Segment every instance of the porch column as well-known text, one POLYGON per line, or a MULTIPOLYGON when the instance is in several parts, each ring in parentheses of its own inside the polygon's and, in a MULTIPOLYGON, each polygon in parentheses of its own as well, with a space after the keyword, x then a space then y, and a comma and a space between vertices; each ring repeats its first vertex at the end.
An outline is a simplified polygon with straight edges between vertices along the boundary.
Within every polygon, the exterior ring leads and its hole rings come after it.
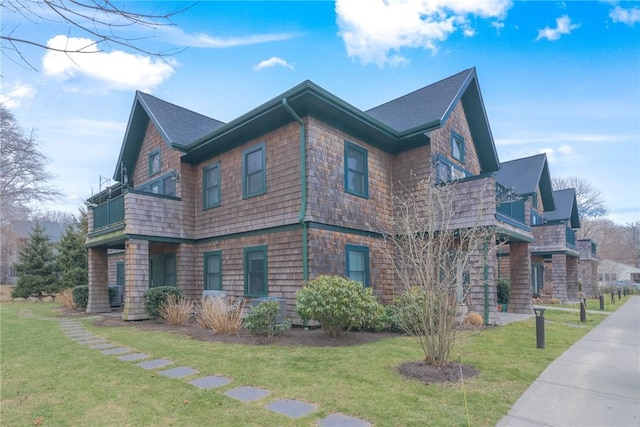
POLYGON ((569 302, 577 302, 579 298, 578 279, 578 257, 567 257, 566 268, 567 278, 566 276, 567 284, 567 294, 569 302))
POLYGON ((567 258, 565 254, 552 254, 552 269, 553 291, 553 297, 560 300, 564 304, 568 303, 567 282, 567 258))
POLYGON ((104 247, 91 247, 88 251, 88 301, 86 311, 88 313, 98 313, 111 312, 111 309, 108 296, 108 266, 107 249, 104 247))
POLYGON ((123 314, 122 319, 126 321, 149 319, 149 317, 144 308, 144 300, 143 295, 148 290, 149 280, 149 242, 145 240, 129 239, 125 245, 125 293, 123 314))
MULTIPOLYGON (((485 302, 484 284, 485 282, 484 271, 485 267, 484 250, 482 247, 472 253, 469 266, 470 278, 470 287, 466 302, 469 304, 469 312, 475 312, 479 314, 484 318, 485 302)), ((496 324, 498 319, 496 306, 497 298, 496 273, 496 266, 498 262, 495 247, 489 244, 486 261, 488 289, 488 294, 489 298, 487 303, 489 312, 488 321, 489 324, 496 324)))
POLYGON ((532 300, 531 269, 531 265, 530 244, 518 242, 509 244, 510 252, 510 273, 511 290, 509 307, 508 311, 514 313, 529 314, 533 313, 532 300))
POLYGON ((196 281, 196 271, 203 271, 203 259, 197 260, 196 255, 195 245, 185 244, 184 243, 179 245, 177 251, 176 268, 177 272, 176 277, 176 285, 183 293, 185 297, 196 300, 200 299, 202 297, 203 283, 197 284, 196 281))

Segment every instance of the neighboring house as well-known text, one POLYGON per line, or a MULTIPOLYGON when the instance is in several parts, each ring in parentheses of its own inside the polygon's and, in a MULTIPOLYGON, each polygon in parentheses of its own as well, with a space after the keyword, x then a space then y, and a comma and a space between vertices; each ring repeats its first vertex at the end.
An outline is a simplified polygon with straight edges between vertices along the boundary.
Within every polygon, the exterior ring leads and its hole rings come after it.
POLYGON ((598 285, 601 287, 611 286, 612 285, 617 286, 640 285, 640 269, 629 265, 609 260, 600 260, 597 267, 598 275, 598 285))
MULTIPOLYGON (((410 189, 427 176, 443 181, 459 180, 459 199, 463 204, 468 194, 481 194, 493 208, 480 225, 494 227, 500 241, 510 252, 512 299, 510 311, 531 313, 531 244, 534 238, 529 215, 533 201, 495 183, 500 165, 485 110, 474 67, 364 112, 308 80, 226 124, 206 117, 137 91, 113 179, 119 183, 89 199, 89 297, 88 312, 110 311, 106 287, 121 277, 125 284, 123 320, 144 319, 143 294, 151 285, 177 285, 190 299, 218 293, 245 298, 275 297, 285 300, 287 315, 295 319, 295 293, 305 281, 323 274, 343 274, 370 287, 381 302, 392 302, 396 285, 394 269, 381 250, 382 235, 391 229, 395 188, 410 189), (517 201, 507 200, 496 209, 496 198, 516 197, 517 201)), ((484 313, 492 324, 495 320, 495 287, 497 260, 494 250, 478 255, 477 267, 463 275, 471 288, 469 309, 484 313)), ((457 228, 467 225, 463 214, 456 221, 457 228)))
MULTIPOLYGON (((0 240, 0 283, 15 285, 17 282, 14 265, 18 262, 20 253, 36 224, 36 221, 26 220, 12 220, 5 226, 3 225, 2 237, 0 240)), ((44 230, 44 234, 49 237, 52 243, 57 243, 63 234, 67 224, 49 221, 39 221, 40 227, 44 230)))
MULTIPOLYGON (((532 294, 537 295, 551 291, 554 297, 564 302, 577 301, 579 296, 579 258, 583 251, 585 258, 583 276, 585 281, 589 282, 589 288, 595 281, 593 277, 593 262, 595 258, 595 249, 589 240, 584 240, 584 250, 579 251, 576 239, 576 229, 580 228, 579 213, 574 189, 553 191, 547 158, 545 153, 502 163, 500 170, 496 174, 496 181, 523 197, 526 207, 523 213, 533 232, 534 239, 530 246, 531 260, 531 280, 532 294), (590 275, 586 273, 589 265, 590 275)), ((509 250, 499 252, 501 272, 509 273, 509 250)))

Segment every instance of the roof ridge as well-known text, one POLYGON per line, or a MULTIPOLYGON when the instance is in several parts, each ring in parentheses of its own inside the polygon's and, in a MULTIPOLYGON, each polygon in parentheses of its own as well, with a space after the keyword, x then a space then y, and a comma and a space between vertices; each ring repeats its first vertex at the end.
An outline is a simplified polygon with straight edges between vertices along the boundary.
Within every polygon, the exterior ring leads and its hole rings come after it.
POLYGON ((198 115, 204 118, 218 122, 222 124, 226 123, 214 118, 195 111, 185 107, 181 106, 169 101, 167 101, 154 95, 149 94, 138 90, 137 89, 135 93, 143 97, 150 97, 165 104, 175 107, 193 114, 198 115))

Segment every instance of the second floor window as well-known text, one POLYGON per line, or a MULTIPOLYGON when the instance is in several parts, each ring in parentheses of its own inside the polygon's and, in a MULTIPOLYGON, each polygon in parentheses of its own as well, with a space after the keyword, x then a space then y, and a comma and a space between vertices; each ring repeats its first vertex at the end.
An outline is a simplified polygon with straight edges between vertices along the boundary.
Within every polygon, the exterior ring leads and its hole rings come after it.
POLYGON ((460 135, 452 131, 451 136, 451 153, 452 157, 462 163, 464 163, 465 152, 464 147, 464 138, 460 135))
POLYGON ((348 141, 345 141, 344 169, 345 179, 345 190, 347 193, 362 197, 368 197, 368 154, 367 150, 348 141))
POLYGON ((149 176, 155 175, 156 174, 160 172, 161 168, 161 164, 160 151, 158 150, 153 150, 149 155, 148 160, 149 176))
POLYGON ((203 169, 203 206, 205 209, 221 205, 220 204, 220 167, 219 162, 203 169))
POLYGON ((265 153, 265 143, 261 143, 256 146, 250 148, 244 151, 243 156, 243 197, 246 198, 255 196, 266 193, 266 176, 265 153))

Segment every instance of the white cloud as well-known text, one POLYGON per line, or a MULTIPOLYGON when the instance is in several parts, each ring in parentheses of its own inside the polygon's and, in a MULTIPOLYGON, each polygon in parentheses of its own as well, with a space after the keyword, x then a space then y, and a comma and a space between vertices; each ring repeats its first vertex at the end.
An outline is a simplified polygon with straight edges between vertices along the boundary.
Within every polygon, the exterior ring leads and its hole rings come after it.
POLYGON ((110 90, 130 90, 137 89, 150 92, 173 74, 176 61, 170 60, 153 59, 148 56, 131 54, 121 51, 101 52, 93 40, 82 38, 69 38, 63 35, 58 35, 48 41, 47 46, 53 49, 63 49, 69 51, 78 51, 69 53, 50 50, 45 53, 42 60, 44 74, 65 83, 67 90, 87 92, 106 92, 110 90))
POLYGON ((636 22, 640 22, 640 8, 636 7, 629 9, 625 9, 617 5, 614 9, 612 9, 609 15, 612 20, 616 23, 621 22, 629 26, 634 26, 636 22))
POLYGON ((538 31, 538 35, 535 41, 546 39, 550 41, 554 41, 560 39, 561 36, 570 34, 571 31, 580 27, 580 24, 572 24, 570 19, 567 14, 561 17, 556 19, 556 28, 546 27, 538 31))
POLYGON ((293 71, 295 71, 295 68, 285 60, 281 58, 277 57, 272 57, 262 61, 253 68, 258 71, 263 69, 278 66, 288 68, 293 71))
POLYGON ((34 97, 36 93, 36 89, 31 85, 22 83, 21 81, 17 81, 6 88, 3 86, 0 95, 0 103, 4 104, 5 107, 9 109, 19 108, 23 102, 28 101, 34 97))
POLYGON ((461 29, 467 37, 476 33, 470 26, 469 17, 474 16, 486 19, 503 19, 511 5, 511 0, 336 0, 337 23, 349 57, 357 58, 364 64, 373 63, 379 66, 400 64, 408 61, 399 51, 409 48, 428 49, 435 53, 438 49, 437 42, 445 41, 451 34, 461 29))
POLYGON ((212 36, 202 33, 187 33, 178 27, 163 27, 162 31, 168 41, 175 45, 203 48, 230 48, 234 47, 283 41, 291 39, 299 36, 299 34, 293 33, 277 33, 255 34, 238 37, 218 37, 212 36))

